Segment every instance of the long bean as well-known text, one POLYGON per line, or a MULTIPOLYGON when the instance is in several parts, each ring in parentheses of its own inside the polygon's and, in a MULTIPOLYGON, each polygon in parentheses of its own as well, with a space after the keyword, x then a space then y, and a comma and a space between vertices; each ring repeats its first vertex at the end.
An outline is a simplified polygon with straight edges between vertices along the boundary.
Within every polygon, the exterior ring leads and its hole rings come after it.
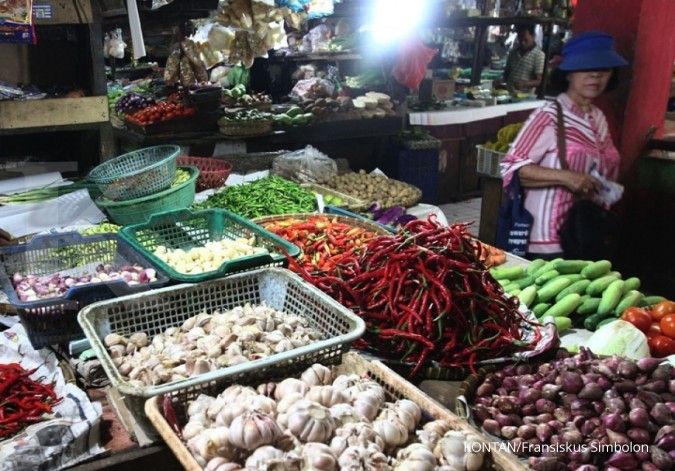
POLYGON ((0 195, 0 204, 19 203, 31 203, 44 201, 77 191, 83 189, 90 189, 93 185, 84 181, 78 181, 69 185, 55 186, 47 186, 26 191, 7 195, 0 195))

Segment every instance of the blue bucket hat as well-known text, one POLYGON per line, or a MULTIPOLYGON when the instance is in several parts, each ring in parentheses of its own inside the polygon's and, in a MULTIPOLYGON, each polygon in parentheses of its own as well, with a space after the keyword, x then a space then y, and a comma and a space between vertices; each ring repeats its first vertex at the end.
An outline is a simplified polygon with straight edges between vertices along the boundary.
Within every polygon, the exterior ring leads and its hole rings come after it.
POLYGON ((564 71, 576 71, 587 70, 608 69, 628 65, 628 62, 614 50, 614 38, 608 34, 600 32, 586 32, 574 36, 566 43, 562 51, 563 59, 558 68, 564 71))

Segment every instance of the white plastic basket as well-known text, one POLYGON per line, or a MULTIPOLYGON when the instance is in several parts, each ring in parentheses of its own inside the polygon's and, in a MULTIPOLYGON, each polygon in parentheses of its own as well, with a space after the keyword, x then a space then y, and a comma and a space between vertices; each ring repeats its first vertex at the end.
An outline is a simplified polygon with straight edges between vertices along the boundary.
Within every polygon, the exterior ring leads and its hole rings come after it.
POLYGON ((497 178, 501 178, 500 167, 501 160, 506 156, 506 153, 499 152, 485 147, 481 145, 476 146, 477 152, 477 173, 487 176, 497 178))
POLYGON ((184 284, 93 304, 79 312, 78 320, 113 386, 126 396, 127 405, 136 417, 142 417, 145 399, 160 394, 166 394, 191 396, 200 390, 233 383, 254 377, 263 377, 272 370, 299 371, 315 362, 327 364, 339 362, 342 354, 348 350, 351 343, 363 334, 365 327, 363 320, 322 292, 288 270, 276 268, 267 268, 195 284, 184 284), (105 336, 113 332, 127 336, 135 332, 144 331, 150 339, 168 328, 179 326, 187 319, 205 311, 226 310, 248 303, 259 304, 264 303, 269 307, 307 319, 310 325, 322 334, 322 340, 286 352, 220 369, 186 379, 153 386, 135 387, 120 374, 103 342, 105 336))

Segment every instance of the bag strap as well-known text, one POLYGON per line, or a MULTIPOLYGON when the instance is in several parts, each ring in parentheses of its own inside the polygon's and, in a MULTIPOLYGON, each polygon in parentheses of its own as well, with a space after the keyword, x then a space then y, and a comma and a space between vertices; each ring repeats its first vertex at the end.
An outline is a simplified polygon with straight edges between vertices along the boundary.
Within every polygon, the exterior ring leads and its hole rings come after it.
POLYGON ((569 166, 566 157, 566 144, 564 124, 563 111, 561 103, 556 99, 555 102, 557 113, 557 134, 558 154, 558 158, 560 162, 562 170, 568 170, 569 166))

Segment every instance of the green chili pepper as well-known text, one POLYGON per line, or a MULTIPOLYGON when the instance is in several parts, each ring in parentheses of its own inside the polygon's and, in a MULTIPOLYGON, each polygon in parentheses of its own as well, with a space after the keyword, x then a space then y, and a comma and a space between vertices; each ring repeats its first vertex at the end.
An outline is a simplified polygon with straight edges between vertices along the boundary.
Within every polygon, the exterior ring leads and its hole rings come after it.
POLYGON ((312 191, 301 187, 295 183, 277 176, 271 176, 246 184, 226 187, 221 191, 211 196, 201 203, 194 206, 199 209, 223 208, 247 218, 254 218, 271 215, 311 212, 317 207, 315 197, 312 191))

